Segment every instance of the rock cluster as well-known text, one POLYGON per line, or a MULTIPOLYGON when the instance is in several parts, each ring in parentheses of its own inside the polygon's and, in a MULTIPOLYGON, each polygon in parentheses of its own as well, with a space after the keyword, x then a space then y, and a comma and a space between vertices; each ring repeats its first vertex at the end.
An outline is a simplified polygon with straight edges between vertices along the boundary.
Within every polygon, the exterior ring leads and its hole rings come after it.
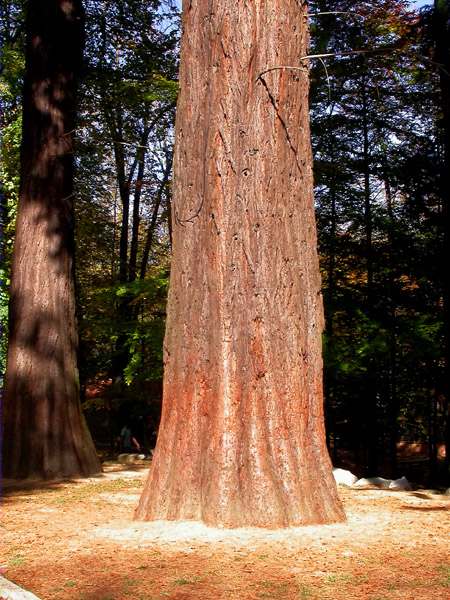
POLYGON ((342 485, 356 489, 374 489, 372 488, 396 491, 409 491, 413 488, 405 476, 398 479, 393 480, 380 477, 364 478, 358 479, 351 471, 338 468, 333 469, 333 473, 335 480, 338 485, 342 485))

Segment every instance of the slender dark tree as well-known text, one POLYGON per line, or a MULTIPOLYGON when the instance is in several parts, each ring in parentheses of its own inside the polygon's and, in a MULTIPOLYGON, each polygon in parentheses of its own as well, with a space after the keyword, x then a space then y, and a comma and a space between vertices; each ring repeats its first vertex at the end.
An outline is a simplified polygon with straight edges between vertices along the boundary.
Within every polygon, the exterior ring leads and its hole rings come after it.
POLYGON ((255 0, 251 3, 230 3, 224 0, 184 2, 180 83, 181 91, 177 110, 173 223, 173 259, 166 334, 163 412, 154 462, 136 514, 141 519, 197 520, 223 527, 251 526, 274 527, 338 521, 344 519, 326 449, 323 413, 321 339, 323 319, 312 188, 312 173, 308 105, 308 71, 277 70, 263 74, 266 69, 279 65, 298 65, 299 57, 308 53, 308 27, 305 3, 289 0, 278 5, 255 0))
POLYGON ((26 27, 27 37, 25 82, 23 100, 23 130, 21 160, 21 183, 12 272, 10 310, 10 329, 4 413, 3 472, 6 477, 21 478, 31 477, 44 479, 92 474, 100 471, 100 465, 81 411, 77 367, 77 336, 73 269, 73 136, 76 107, 76 84, 82 56, 83 28, 83 12, 80 0, 29 0, 27 8, 26 27))
POLYGON ((442 265, 443 291, 445 362, 444 387, 446 422, 446 458, 448 475, 450 475, 450 276, 447 262, 450 249, 450 220, 449 216, 450 198, 450 0, 435 0, 434 7, 434 25, 433 29, 436 54, 436 60, 439 66, 439 74, 441 109, 441 119, 440 126, 443 150, 443 165, 441 181, 442 215, 443 248, 441 264, 442 265))

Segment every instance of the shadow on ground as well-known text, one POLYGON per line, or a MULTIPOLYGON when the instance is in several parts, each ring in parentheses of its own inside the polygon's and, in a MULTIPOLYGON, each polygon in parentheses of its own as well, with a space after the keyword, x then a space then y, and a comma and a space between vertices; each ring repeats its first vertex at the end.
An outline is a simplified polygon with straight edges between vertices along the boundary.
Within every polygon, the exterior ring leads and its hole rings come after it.
POLYGON ((19 498, 20 497, 31 496, 36 493, 41 494, 48 492, 53 492, 64 487, 82 485, 93 482, 101 482, 113 478, 129 475, 133 473, 139 474, 150 466, 147 464, 139 464, 135 465, 116 465, 113 467, 106 466, 100 474, 91 476, 87 478, 74 478, 51 480, 34 480, 30 479, 22 480, 6 479, 0 480, 0 497, 4 503, 13 497, 19 498))

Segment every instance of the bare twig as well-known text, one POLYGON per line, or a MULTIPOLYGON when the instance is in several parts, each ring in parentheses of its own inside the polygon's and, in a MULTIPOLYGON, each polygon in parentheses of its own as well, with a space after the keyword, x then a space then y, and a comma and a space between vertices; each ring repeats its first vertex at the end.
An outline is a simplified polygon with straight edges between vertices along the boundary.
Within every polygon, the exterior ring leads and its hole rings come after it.
POLYGON ((321 63, 324 68, 327 80, 328 94, 328 104, 331 105, 331 86, 330 79, 327 67, 325 61, 321 58, 319 58, 319 59, 321 63))
MULTIPOLYGON (((399 48, 391 47, 380 47, 382 48, 368 49, 352 50, 334 53, 327 53, 307 55, 300 57, 300 62, 312 59, 317 59, 321 60, 325 58, 332 58, 358 55, 377 54, 381 54, 395 51, 399 48)), ((306 68, 305 67, 281 65, 266 69, 259 74, 256 80, 259 80, 263 75, 276 70, 295 70, 305 72, 306 68)))
POLYGON ((367 16, 360 13, 348 11, 323 11, 325 12, 309 13, 308 12, 308 17, 312 17, 326 15, 347 15, 356 16, 361 18, 365 18, 367 16))
MULTIPOLYGON (((443 72, 446 76, 450 77, 450 73, 445 69, 443 65, 416 52, 408 50, 406 51, 398 47, 394 47, 384 47, 369 49, 350 50, 341 52, 334 52, 318 54, 306 55, 299 58, 300 62, 312 59, 320 60, 325 67, 323 59, 326 58, 335 58, 359 55, 372 55, 398 52, 406 56, 408 55, 413 56, 436 67, 439 70, 443 72)), ((261 72, 256 79, 256 81, 260 80, 262 76, 270 72, 278 70, 294 70, 304 72, 307 70, 305 66, 282 65, 269 68, 261 72)), ((329 80, 328 75, 327 71, 327 79, 329 80)))

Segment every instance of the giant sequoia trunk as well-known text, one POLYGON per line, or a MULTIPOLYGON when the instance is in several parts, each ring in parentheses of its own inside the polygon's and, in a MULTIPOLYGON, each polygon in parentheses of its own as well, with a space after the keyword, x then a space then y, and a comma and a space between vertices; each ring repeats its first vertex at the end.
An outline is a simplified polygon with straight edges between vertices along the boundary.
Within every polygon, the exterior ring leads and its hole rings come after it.
POLYGON ((228 527, 246 526, 277 527, 343 520, 326 446, 323 413, 321 341, 323 318, 313 202, 308 106, 308 72, 277 70, 258 77, 268 67, 299 64, 299 57, 307 53, 308 40, 306 8, 295 0, 268 3, 261 0, 233 3, 223 0, 192 0, 184 2, 180 99, 177 110, 173 220, 173 260, 166 335, 163 413, 153 466, 135 516, 142 519, 201 520, 212 525, 228 527))
POLYGON ((7 477, 22 478, 26 477, 51 478, 93 474, 101 468, 81 412, 76 358, 77 346, 73 269, 73 171, 72 141, 74 124, 76 75, 81 61, 82 37, 82 18, 81 3, 77 0, 32 0, 28 2, 26 72, 23 115, 22 175, 11 283, 10 331, 4 412, 3 474, 7 477))

